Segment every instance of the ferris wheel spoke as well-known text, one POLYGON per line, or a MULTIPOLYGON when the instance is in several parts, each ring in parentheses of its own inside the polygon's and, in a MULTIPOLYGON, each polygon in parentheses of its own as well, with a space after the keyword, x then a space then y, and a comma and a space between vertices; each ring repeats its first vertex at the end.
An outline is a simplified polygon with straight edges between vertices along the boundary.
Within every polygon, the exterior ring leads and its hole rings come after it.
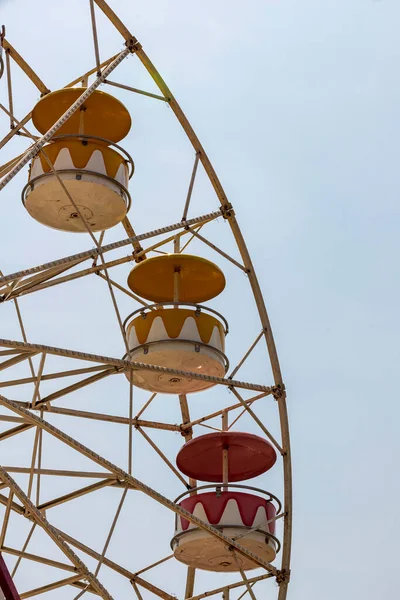
POLYGON ((20 594, 21 600, 23 600, 46 593, 53 590, 58 589, 65 586, 74 584, 75 583, 82 579, 82 575, 78 573, 78 574, 72 576, 64 579, 53 582, 48 584, 28 591, 20 594))
POLYGON ((31 118, 31 113, 29 113, 20 121, 19 125, 15 126, 0 142, 0 149, 3 147, 20 131, 21 127, 29 122, 31 118))
MULTIPOLYGON (((14 117, 13 102, 12 83, 11 72, 10 55, 11 49, 10 47, 6 48, 5 54, 6 60, 6 73, 7 77, 8 95, 9 102, 10 124, 10 129, 13 129, 14 125, 14 117)), ((4 40, 3 42, 3 48, 4 46, 4 40)))
POLYGON ((88 494, 102 489, 106 487, 120 487, 120 485, 116 479, 109 477, 111 478, 106 478, 101 481, 96 483, 79 489, 64 495, 42 503, 37 506, 40 511, 47 510, 59 505, 81 497, 88 494))
MULTIPOLYGON (((106 370, 108 368, 102 364, 98 366, 88 367, 87 368, 75 369, 50 373, 42 375, 41 381, 45 381, 67 377, 71 377, 83 374, 106 370)), ((38 379, 35 377, 29 377, 27 378, 23 378, 0 382, 0 388, 16 386, 20 385, 24 385, 28 383, 35 383, 38 379)), ((14 353, 18 353, 20 351, 14 351, 14 353)))
POLYGON ((139 600, 143 600, 143 598, 137 585, 135 582, 136 581, 131 581, 131 584, 135 592, 138 599, 139 600))
POLYGON ((39 275, 32 277, 30 283, 23 282, 23 284, 19 285, 23 278, 16 279, 10 284, 5 284, 0 291, 1 301, 4 302, 15 299, 21 296, 36 290, 37 286, 45 282, 50 280, 71 267, 62 268, 62 272, 58 269, 51 272, 40 273, 39 275))
MULTIPOLYGON (((114 475, 108 472, 100 471, 85 471, 58 469, 35 468, 34 470, 35 474, 58 477, 83 478, 88 479, 92 478, 97 479, 115 479, 114 475)), ((31 469, 27 467, 11 466, 4 466, 3 468, 10 473, 18 473, 29 474, 31 469)), ((2 489, 6 488, 5 484, 0 484, 0 488, 2 489)), ((4 497, 2 497, 1 503, 4 503, 4 497)))
MULTIPOLYGON (((182 427, 178 425, 169 423, 160 422, 138 419, 136 417, 131 420, 127 417, 79 410, 77 409, 71 409, 64 407, 52 407, 48 412, 65 416, 77 417, 87 419, 126 425, 132 424, 133 427, 154 429, 175 432, 182 432, 182 427)), ((40 410, 36 407, 34 408, 26 406, 28 404, 20 403, 20 405, 33 410, 40 410)))
MULTIPOLYGON (((190 423, 190 414, 188 402, 186 394, 182 394, 178 396, 179 400, 181 415, 182 418, 181 433, 184 437, 185 443, 189 441, 193 438, 193 427, 187 427, 183 430, 183 426, 190 423)), ((188 567, 187 576, 185 597, 193 594, 194 579, 195 575, 195 570, 192 571, 190 567, 188 567)), ((195 488, 198 482, 193 478, 189 476, 189 484, 191 488, 195 488)))
MULTIPOLYGON (((74 266, 73 263, 87 259, 95 259, 100 253, 104 254, 131 244, 136 241, 138 242, 181 229, 185 230, 187 226, 195 225, 213 220, 221 216, 221 211, 215 211, 198 217, 190 219, 184 222, 180 222, 169 225, 141 234, 96 248, 92 248, 86 251, 58 259, 45 264, 30 268, 8 275, 0 277, 0 284, 5 283, 9 283, 17 279, 55 267, 63 265, 67 265, 74 266)), ((167 242, 162 241, 157 247, 167 242)), ((149 248, 140 253, 148 252, 149 248)))
POLYGON ((263 336, 264 335, 264 331, 262 329, 261 331, 258 335, 255 340, 239 362, 236 366, 231 372, 228 376, 228 378, 232 378, 239 370, 257 345, 260 340, 263 336))
POLYGON ((38 352, 24 352, 14 357, 0 363, 0 371, 2 371, 6 369, 14 366, 28 359, 29 359, 38 354, 38 352))
POLYGON ((240 563, 236 554, 235 550, 231 550, 232 554, 237 565, 239 571, 241 575, 243 582, 247 589, 247 591, 252 599, 253 600, 257 600, 253 590, 253 587, 248 580, 248 579, 240 563))
POLYGON ((135 573, 135 577, 154 568, 155 567, 169 560, 174 557, 174 554, 169 554, 169 555, 139 570, 135 573))
POLYGON ((199 153, 197 152, 196 151, 194 163, 188 190, 186 199, 183 212, 182 221, 185 221, 187 217, 188 212, 192 194, 196 176, 198 166, 199 158, 199 153))
MULTIPOLYGON (((182 426, 186 425, 191 422, 187 396, 184 394, 178 395, 181 412, 182 420, 182 426)), ((193 432, 192 427, 186 427, 182 432, 186 441, 192 440, 193 432)))
MULTIPOLYGON (((34 440, 32 452, 31 464, 29 476, 27 496, 30 500, 31 498, 32 488, 35 474, 34 471, 36 465, 36 461, 39 445, 41 441, 41 436, 42 432, 40 428, 36 427, 35 435, 34 440)), ((40 464, 39 467, 40 469, 40 464)))
POLYGON ((176 600, 176 597, 169 594, 163 590, 151 583, 147 581, 140 577, 135 577, 133 581, 132 580, 132 585, 135 583, 139 585, 150 592, 164 600, 176 600))
POLYGON ((36 290, 37 287, 49 281, 66 271, 76 266, 86 259, 80 259, 73 263, 59 266, 46 270, 46 271, 25 279, 15 279, 11 285, 15 286, 8 290, 7 293, 3 292, 4 288, 0 289, 0 294, 4 293, 2 301, 13 299, 36 290))
MULTIPOLYGON (((24 515, 24 510, 22 506, 17 503, 13 501, 11 503, 11 507, 12 511, 20 515, 24 515)), ((0 494, 0 503, 5 506, 7 507, 8 501, 8 497, 2 494, 0 494)), ((0 485, 0 489, 4 489, 8 487, 5 483, 1 483, 0 485)))
POLYGON ((101 380, 111 375, 114 375, 116 372, 115 368, 101 370, 101 372, 91 376, 71 385, 61 389, 43 398, 39 401, 30 405, 33 408, 43 407, 42 406, 59 398, 69 394, 101 380))
POLYGON ((98 77, 101 73, 100 60, 100 56, 98 38, 96 22, 95 9, 93 0, 89 0, 91 19, 94 48, 97 71, 97 75, 98 77))
POLYGON ((30 553, 3 545, 1 548, 1 552, 24 559, 43 564, 58 569, 72 572, 76 572, 76 567, 72 565, 53 560, 47 557, 42 556, 35 554, 30 553))
POLYGON ((115 82, 111 81, 107 79, 103 82, 106 84, 123 89, 129 91, 142 95, 152 98, 160 100, 168 103, 168 99, 163 96, 162 96, 155 94, 136 88, 115 82))
MULTIPOLYGON (((133 238, 137 237, 134 229, 128 217, 126 215, 122 221, 122 224, 128 237, 133 238)), ((134 250, 134 254, 135 256, 140 253, 142 254, 139 261, 139 259, 138 258, 134 259, 138 262, 140 262, 140 260, 144 260, 146 256, 143 252, 143 250, 139 242, 135 241, 132 244, 134 250)))
POLYGON ((4 544, 6 534, 9 522, 11 512, 13 496, 14 494, 12 490, 10 489, 4 517, 0 536, 0 548, 2 548, 4 544))
POLYGON ((135 419, 139 419, 139 418, 148 407, 157 395, 157 393, 153 393, 142 407, 136 415, 135 419))
POLYGON ((15 435, 17 435, 26 431, 27 430, 32 428, 33 426, 32 424, 24 423, 24 424, 0 433, 0 441, 2 441, 11 437, 15 435))
POLYGON ((187 572, 186 582, 185 593, 185 599, 192 597, 194 592, 195 579, 196 569, 192 567, 188 567, 187 572))
POLYGON ((121 372, 138 369, 185 376, 200 380, 207 381, 227 387, 232 387, 263 392, 267 394, 275 394, 277 388, 273 386, 269 386, 219 377, 206 375, 200 373, 169 368, 161 366, 122 359, 118 359, 82 352, 53 347, 46 345, 0 339, 0 347, 20 348, 49 354, 88 361, 103 363, 111 367, 117 367, 121 372))

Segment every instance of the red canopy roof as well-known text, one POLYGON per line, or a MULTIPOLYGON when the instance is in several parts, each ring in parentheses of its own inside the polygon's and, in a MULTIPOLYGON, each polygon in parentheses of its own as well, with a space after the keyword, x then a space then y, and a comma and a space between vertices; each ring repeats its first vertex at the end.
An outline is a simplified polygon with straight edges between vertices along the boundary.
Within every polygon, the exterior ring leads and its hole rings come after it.
POLYGON ((237 482, 255 477, 269 470, 274 464, 276 460, 276 453, 272 445, 263 438, 249 433, 227 431, 208 434, 192 439, 183 446, 177 456, 177 467, 186 475, 200 481, 217 482, 222 482, 222 449, 228 449, 228 478, 230 482, 237 482))

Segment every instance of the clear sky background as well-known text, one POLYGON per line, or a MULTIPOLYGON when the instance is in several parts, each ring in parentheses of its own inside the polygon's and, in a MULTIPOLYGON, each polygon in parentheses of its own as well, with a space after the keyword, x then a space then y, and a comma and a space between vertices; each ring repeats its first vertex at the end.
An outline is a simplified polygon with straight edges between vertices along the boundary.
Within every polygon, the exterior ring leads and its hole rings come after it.
MULTIPOLYGON (((142 2, 115 0, 110 3, 136 35, 168 83, 205 146, 237 214, 258 272, 271 320, 287 388, 292 439, 294 490, 293 570, 289 598, 295 600, 372 599, 398 596, 398 520, 399 402, 397 389, 399 280, 398 263, 399 193, 398 142, 400 131, 399 38, 400 4, 395 0, 251 0, 247 2, 219 0, 196 2, 153 0, 142 2)), ((172 113, 165 104, 106 88, 127 103, 133 118, 132 130, 124 142, 137 164, 131 187, 133 202, 130 218, 138 232, 179 220, 191 171, 193 153, 172 113)), ((0 0, 0 22, 7 25, 7 36, 52 90, 61 87, 94 64, 87 1, 0 0)), ((26 297, 21 303, 29 340, 117 356, 124 352, 105 284, 95 276, 26 297)), ((27 178, 24 170, 1 195, 0 269, 8 273, 93 246, 90 239, 49 230, 30 219, 18 198, 27 178)), ((167 554, 173 527, 173 515, 135 498, 123 514, 124 526, 118 530, 109 552, 134 570, 167 554)), ((227 274, 228 290, 211 304, 228 317, 233 331, 228 351, 233 365, 259 331, 246 283, 228 263, 217 261, 227 274)), ((115 377, 64 400, 60 405, 123 415, 127 410, 127 383, 115 377)), ((91 422, 77 424, 53 417, 53 422, 122 465, 119 426, 107 429, 91 422)), ((87 499, 76 501, 78 519, 69 528, 101 548, 119 499, 99 491, 97 518, 107 517, 105 531, 86 520, 87 499)), ((175 482, 140 439, 135 439, 135 474, 173 498, 175 482)), ((153 91, 151 82, 131 56, 110 79, 153 91)), ((39 98, 36 90, 14 69, 16 115, 21 118, 39 98)), ((217 207, 202 173, 193 200, 192 217, 217 207)), ((99 17, 102 60, 121 49, 120 37, 99 17)), ((0 309, 0 336, 21 339, 11 303, 0 309)), ((173 581, 185 573, 180 565, 169 563, 152 580, 171 592, 178 590, 173 581)), ((178 421, 177 405, 165 396, 149 415, 157 420, 178 421)), ((258 354, 241 377, 264 383, 272 382, 258 354)), ((219 390, 196 396, 195 415, 221 406, 219 390)), ((157 438, 172 460, 183 440, 170 434, 157 438)), ((212 239, 234 252, 228 228, 221 222, 212 239)), ((280 470, 261 478, 260 484, 280 494, 280 470)), ((27 146, 20 138, 0 153, 1 164, 27 146)), ((73 458, 47 441, 54 467, 73 458)), ((201 574, 196 592, 221 584, 217 576, 201 574)), ((26 433, 26 447, 19 448, 21 460, 29 464, 32 440, 26 433)), ((259 414, 276 430, 273 404, 259 414)), ((74 589, 52 592, 54 599, 74 598, 74 589)), ((127 298, 118 296, 123 315, 134 309, 127 298)), ((106 242, 125 237, 121 227, 106 235, 106 242)), ((131 267, 124 264, 115 277, 123 283, 131 267)), ((67 514, 53 508, 52 516, 61 525, 67 514)), ((6 82, 0 80, 0 102, 6 103, 6 82)), ((7 118, 0 114, 0 131, 8 132, 7 118)), ((264 597, 273 599, 276 590, 268 583, 264 597)), ((10 397, 26 399, 13 389, 10 397)), ((147 395, 137 394, 138 407, 147 395)), ((20 589, 26 589, 21 568, 20 589)), ((10 453, 19 450, 10 443, 10 453)))

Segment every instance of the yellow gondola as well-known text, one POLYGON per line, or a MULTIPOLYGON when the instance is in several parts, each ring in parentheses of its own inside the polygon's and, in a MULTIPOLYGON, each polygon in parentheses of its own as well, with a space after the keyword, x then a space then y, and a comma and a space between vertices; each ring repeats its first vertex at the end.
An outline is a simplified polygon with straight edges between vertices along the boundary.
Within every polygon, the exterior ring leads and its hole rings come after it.
MULTIPOLYGON (((228 365, 228 361, 225 355, 225 337, 228 331, 227 321, 215 311, 197 303, 209 300, 222 292, 225 286, 225 278, 222 272, 215 264, 201 257, 179 254, 170 254, 145 260, 137 265, 131 272, 128 279, 128 284, 132 291, 140 296, 158 303, 136 311, 126 319, 126 332, 130 358, 135 361, 190 372, 219 377, 225 376, 228 365)), ((207 380, 143 369, 131 371, 130 376, 134 384, 150 391, 181 394, 195 392, 211 387, 213 383, 207 380)))
MULTIPOLYGON (((78 111, 59 129, 55 138, 33 159, 29 174, 29 180, 22 193, 23 202, 30 215, 42 224, 65 231, 74 232, 86 232, 88 225, 92 231, 101 231, 112 227, 123 220, 130 207, 131 201, 128 189, 129 178, 133 173, 133 161, 116 143, 126 136, 131 126, 131 119, 128 111, 120 101, 106 93, 95 91, 78 111)), ((83 92, 83 88, 66 88, 46 95, 36 104, 32 114, 33 123, 40 133, 45 133, 64 113, 83 92)))

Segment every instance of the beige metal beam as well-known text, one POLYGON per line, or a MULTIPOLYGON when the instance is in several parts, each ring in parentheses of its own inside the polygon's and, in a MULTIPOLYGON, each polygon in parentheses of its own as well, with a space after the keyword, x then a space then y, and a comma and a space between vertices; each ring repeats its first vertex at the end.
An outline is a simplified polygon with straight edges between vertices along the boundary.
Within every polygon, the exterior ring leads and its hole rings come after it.
POLYGON ((82 579, 82 575, 78 574, 67 578, 63 579, 34 589, 24 593, 20 594, 20 599, 25 600, 34 596, 40 595, 45 593, 76 582, 82 579))
MULTIPOLYGON (((140 427, 168 431, 181 432, 182 430, 180 426, 175 424, 164 423, 133 418, 105 414, 86 411, 81 411, 77 409, 69 409, 65 407, 52 407, 47 411, 53 414, 57 414, 88 419, 126 425, 131 425, 135 427, 140 427)), ((20 405, 28 408, 27 403, 20 403, 20 405)), ((30 407, 34 410, 38 410, 38 407, 30 407)))
POLYGON ((118 359, 71 350, 42 345, 3 339, 0 339, 0 347, 20 348, 22 350, 30 350, 33 352, 43 352, 53 355, 100 363, 119 368, 121 372, 137 369, 142 370, 148 370, 182 376, 222 385, 228 387, 234 386, 235 388, 251 390, 272 394, 274 393, 274 388, 268 386, 223 378, 205 375, 194 372, 183 371, 178 369, 172 369, 150 364, 122 359, 118 359))
POLYGON ((184 228, 188 226, 209 221, 221 216, 221 211, 215 211, 186 221, 176 223, 129 238, 108 244, 99 248, 90 248, 89 250, 65 257, 15 273, 6 276, 0 277, 0 284, 10 282, 25 276, 41 272, 59 265, 63 265, 76 262, 82 259, 94 259, 100 255, 123 247, 131 244, 136 241, 140 241, 184 228))
MULTIPOLYGON (((52 279, 58 275, 72 268, 77 265, 85 259, 82 259, 70 264, 58 266, 47 270, 38 274, 18 282, 16 286, 9 295, 4 299, 11 299, 19 296, 35 288, 41 284, 52 279)), ((0 294, 4 293, 3 288, 0 290, 0 294)))
POLYGON ((32 428, 32 425, 28 423, 24 423, 19 426, 16 427, 5 431, 1 433, 0 434, 0 441, 2 441, 11 437, 15 435, 17 435, 27 430, 32 428))
POLYGON ((99 381, 117 372, 115 368, 111 368, 102 371, 82 380, 55 392, 43 398, 34 405, 32 405, 32 408, 36 408, 41 407, 46 404, 59 398, 69 394, 82 388, 99 381))
POLYGON ((40 78, 22 57, 8 41, 5 37, 2 42, 2 45, 5 50, 14 60, 18 65, 25 73, 34 84, 38 88, 42 95, 49 93, 50 91, 40 78))
MULTIPOLYGON (((132 261, 133 257, 129 255, 100 265, 96 265, 80 271, 71 273, 65 276, 51 279, 43 283, 38 283, 26 287, 22 284, 28 280, 23 281, 15 292, 11 295, 10 299, 38 291, 88 275, 95 273, 100 275, 102 270, 111 268, 132 261)), ((148 248, 143 250, 135 250, 135 261, 138 262, 145 256, 147 252, 156 251, 157 248, 166 244, 173 240, 175 236, 171 236, 152 245, 148 248)), ((148 305, 140 298, 135 296, 127 290, 122 288, 125 293, 129 293, 134 299, 143 305, 148 305)), ((188 234, 188 230, 182 230, 176 235, 183 236, 188 234)), ((209 221, 202 222, 197 231, 209 221)), ((64 271, 76 265, 71 265, 64 268, 64 271)), ((183 247, 182 251, 194 237, 193 235, 188 243, 183 247)), ((111 281, 112 284, 118 286, 115 282, 111 281)), ((81 262, 86 259, 82 259, 77 262, 81 262)), ((7 289, 8 286, 4 287, 1 289, 7 289)), ((45 279, 47 280, 47 275, 44 275, 45 279)), ((135 245, 134 241, 131 245, 135 245)), ((92 256, 87 258, 94 258, 92 256)))
POLYGON ((24 352, 19 355, 13 358, 8 359, 8 360, 1 363, 0 364, 0 371, 2 371, 6 369, 14 366, 38 354, 38 352, 24 352))
POLYGON ((2 546, 1 549, 2 552, 25 559, 44 564, 55 568, 72 572, 76 572, 77 570, 75 566, 53 560, 49 558, 25 552, 6 546, 2 546))
POLYGON ((187 569, 187 573, 185 591, 185 599, 187 599, 193 596, 195 581, 195 577, 196 569, 192 567, 188 567, 187 569))
MULTIPOLYGON (((52 469, 36 468, 33 470, 34 474, 50 476, 65 477, 90 478, 94 478, 98 479, 102 478, 115 479, 114 475, 108 472, 98 471, 95 472, 91 471, 74 471, 70 470, 52 469)), ((30 474, 31 469, 27 467, 9 466, 2 466, 6 471, 12 473, 17 473, 30 474)))
POLYGON ((110 478, 108 478, 96 483, 89 486, 84 487, 54 499, 44 502, 37 506, 38 510, 44 511, 64 503, 70 501, 88 494, 116 484, 118 480, 110 478))
MULTIPOLYGON (((77 376, 83 374, 100 371, 107 370, 106 366, 102 365, 100 366, 96 366, 79 369, 64 371, 57 372, 46 374, 41 376, 41 381, 50 380, 66 377, 77 376)), ((0 382, 0 388, 9 387, 28 384, 29 383, 33 383, 36 381, 36 377, 31 377, 11 380, 0 382)), ((15 351, 16 354, 20 351, 15 351)))
POLYGON ((103 83, 129 91, 142 95, 160 100, 167 102, 168 102, 168 100, 162 96, 158 95, 136 88, 115 82, 108 80, 107 80, 103 83))
POLYGON ((146 589, 164 600, 175 600, 177 598, 167 593, 156 586, 147 581, 140 577, 135 577, 131 583, 135 583, 146 589))

